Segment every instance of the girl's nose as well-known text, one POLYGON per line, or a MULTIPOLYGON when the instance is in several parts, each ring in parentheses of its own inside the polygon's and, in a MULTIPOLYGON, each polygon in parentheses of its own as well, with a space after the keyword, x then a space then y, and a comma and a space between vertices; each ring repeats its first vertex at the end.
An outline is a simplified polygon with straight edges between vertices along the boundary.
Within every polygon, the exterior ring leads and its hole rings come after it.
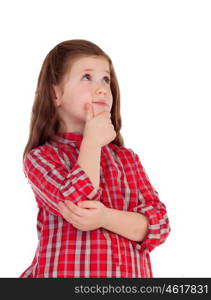
POLYGON ((106 94, 106 92, 107 92, 105 87, 101 84, 102 85, 99 85, 96 89, 96 94, 106 94))

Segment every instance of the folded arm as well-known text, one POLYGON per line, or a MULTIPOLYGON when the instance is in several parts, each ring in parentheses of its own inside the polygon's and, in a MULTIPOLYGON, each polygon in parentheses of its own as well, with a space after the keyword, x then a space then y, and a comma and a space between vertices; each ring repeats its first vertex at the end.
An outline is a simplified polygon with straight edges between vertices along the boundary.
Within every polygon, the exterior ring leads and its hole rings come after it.
POLYGON ((61 213, 59 212, 58 205, 59 201, 69 200, 75 203, 86 200, 99 200, 102 194, 102 187, 98 188, 94 186, 88 175, 77 161, 73 164, 71 169, 68 171, 65 165, 60 160, 57 154, 44 147, 43 149, 34 149, 29 152, 24 161, 24 172, 35 194, 37 203, 39 207, 43 207, 50 213, 62 217, 61 213))
POLYGON ((134 241, 142 241, 144 238, 147 232, 148 228, 148 219, 143 215, 139 213, 135 212, 124 211, 115 209, 107 208, 107 210, 104 221, 103 227, 108 230, 114 232, 134 241))
POLYGON ((101 227, 118 234, 123 236, 130 240, 137 241, 142 241, 144 238, 147 232, 148 223, 147 219, 144 215, 134 212, 123 211, 106 207, 102 202, 96 201, 85 201, 81 202, 76 205, 71 201, 65 201, 65 203, 60 202, 58 206, 64 218, 76 228, 83 231, 95 230, 101 227))

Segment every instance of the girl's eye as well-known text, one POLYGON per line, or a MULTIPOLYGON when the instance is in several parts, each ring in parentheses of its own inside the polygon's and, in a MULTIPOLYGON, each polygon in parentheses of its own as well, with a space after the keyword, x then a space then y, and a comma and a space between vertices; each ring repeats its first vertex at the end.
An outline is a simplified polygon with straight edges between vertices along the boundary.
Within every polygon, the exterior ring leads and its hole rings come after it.
POLYGON ((82 78, 83 78, 88 76, 90 79, 90 75, 86 73, 87 74, 84 74, 82 78))
POLYGON ((107 83, 110 84, 110 78, 106 76, 103 78, 105 78, 107 83))
MULTIPOLYGON (((109 85, 110 83, 110 78, 107 76, 106 76, 103 78, 107 80, 106 81, 109 85)), ((86 77, 90 79, 91 78, 90 74, 86 73, 87 74, 84 74, 82 78, 86 77)))

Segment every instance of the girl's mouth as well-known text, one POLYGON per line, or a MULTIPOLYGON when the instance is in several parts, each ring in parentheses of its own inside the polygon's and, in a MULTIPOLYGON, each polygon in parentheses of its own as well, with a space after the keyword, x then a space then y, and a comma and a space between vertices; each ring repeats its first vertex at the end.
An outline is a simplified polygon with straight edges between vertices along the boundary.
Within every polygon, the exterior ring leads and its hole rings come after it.
POLYGON ((107 104, 102 102, 93 102, 96 104, 104 106, 107 106, 107 104))

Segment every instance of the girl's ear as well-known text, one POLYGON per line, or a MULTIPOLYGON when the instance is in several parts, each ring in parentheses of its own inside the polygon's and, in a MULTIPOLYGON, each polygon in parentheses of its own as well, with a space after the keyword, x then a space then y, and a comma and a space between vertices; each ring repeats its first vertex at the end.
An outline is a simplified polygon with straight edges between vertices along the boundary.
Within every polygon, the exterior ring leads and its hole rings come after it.
POLYGON ((53 100, 56 107, 62 106, 61 105, 61 99, 60 101, 61 97, 61 91, 60 87, 56 85, 52 85, 54 91, 55 97, 53 100))

